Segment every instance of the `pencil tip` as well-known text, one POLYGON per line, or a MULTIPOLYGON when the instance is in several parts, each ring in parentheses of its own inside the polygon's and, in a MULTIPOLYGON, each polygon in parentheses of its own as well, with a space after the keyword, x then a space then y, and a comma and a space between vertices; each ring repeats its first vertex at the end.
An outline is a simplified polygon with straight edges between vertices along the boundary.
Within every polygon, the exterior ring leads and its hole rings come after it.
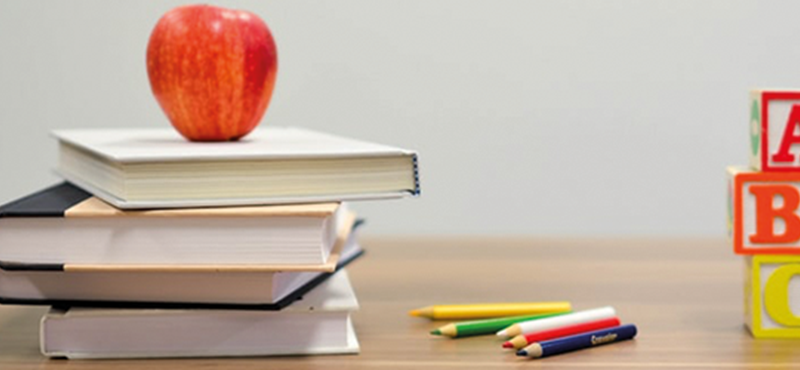
POLYGON ((526 350, 522 349, 523 350, 518 350, 516 353, 517 356, 528 356, 528 352, 526 350))
POLYGON ((510 342, 506 342, 502 344, 502 348, 513 348, 513 344, 510 342))
POLYGON ((430 334, 435 335, 442 335, 441 331, 439 329, 435 329, 430 332, 430 334))
POLYGON ((505 337, 506 335, 506 330, 502 330, 498 332, 497 331, 496 336, 501 337, 505 337))
POLYGON ((421 314, 420 310, 416 309, 414 310, 409 311, 409 315, 417 317, 421 316, 421 314))

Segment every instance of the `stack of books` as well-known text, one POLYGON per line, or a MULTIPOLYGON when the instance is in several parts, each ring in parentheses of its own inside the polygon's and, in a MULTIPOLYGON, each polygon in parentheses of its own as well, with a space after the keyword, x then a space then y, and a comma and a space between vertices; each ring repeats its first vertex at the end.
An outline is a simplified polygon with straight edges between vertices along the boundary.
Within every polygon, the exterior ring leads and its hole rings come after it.
POLYGON ((170 129, 104 129, 55 131, 59 146, 58 172, 67 181, 0 207, 0 303, 53 305, 41 322, 41 349, 45 356, 75 358, 245 356, 296 354, 357 353, 359 348, 350 315, 359 306, 347 273, 339 270, 363 254, 356 234, 362 222, 344 201, 417 196, 420 192, 416 152, 294 128, 269 127, 257 130, 238 142, 190 143, 170 129))

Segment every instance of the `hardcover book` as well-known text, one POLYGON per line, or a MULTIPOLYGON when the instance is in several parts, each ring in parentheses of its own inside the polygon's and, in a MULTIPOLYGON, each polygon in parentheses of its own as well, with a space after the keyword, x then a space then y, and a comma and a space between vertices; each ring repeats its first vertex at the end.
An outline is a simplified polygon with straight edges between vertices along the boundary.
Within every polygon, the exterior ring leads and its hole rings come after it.
POLYGON ((359 345, 351 322, 350 313, 359 307, 346 271, 341 271, 296 302, 280 311, 226 310, 192 309, 188 310, 68 308, 52 308, 41 320, 41 352, 50 357, 64 357, 72 359, 249 356, 350 353, 359 352, 359 345))
POLYGON ((137 269, 141 266, 163 266, 166 270, 185 269, 197 270, 210 266, 216 269, 222 266, 247 266, 251 267, 285 265, 282 270, 333 270, 337 262, 330 257, 339 257, 334 249, 337 239, 345 239, 356 218, 340 203, 212 208, 124 211, 115 208, 68 183, 63 183, 0 207, 0 259, 6 266, 39 264, 63 266, 64 270, 137 269), (288 267, 301 264, 300 268, 288 267))
POLYGON ((59 143, 59 161, 57 172, 68 180, 118 208, 162 208, 294 203, 336 202, 345 200, 389 198, 420 194, 417 152, 393 147, 326 134, 304 129, 271 126, 259 129, 237 142, 198 143, 188 142, 172 129, 94 129, 62 130, 53 132, 59 143))
POLYGON ((148 269, 144 265, 141 270, 99 269, 88 271, 65 271, 62 267, 50 265, 14 265, 10 267, 0 264, 0 304, 43 305, 119 308, 153 308, 174 309, 183 308, 277 310, 285 308, 361 256, 364 252, 359 245, 354 231, 346 242, 334 271, 283 271, 278 267, 249 268, 211 267, 193 270, 181 269, 148 269))

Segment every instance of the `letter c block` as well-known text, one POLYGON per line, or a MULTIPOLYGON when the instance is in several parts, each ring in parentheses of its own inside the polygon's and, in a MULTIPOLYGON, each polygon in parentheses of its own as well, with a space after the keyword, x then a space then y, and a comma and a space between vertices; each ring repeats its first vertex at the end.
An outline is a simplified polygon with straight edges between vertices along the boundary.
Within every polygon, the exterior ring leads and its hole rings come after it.
POLYGON ((745 302, 745 323, 754 337, 759 338, 800 338, 800 256, 784 255, 757 255, 746 257, 745 302))

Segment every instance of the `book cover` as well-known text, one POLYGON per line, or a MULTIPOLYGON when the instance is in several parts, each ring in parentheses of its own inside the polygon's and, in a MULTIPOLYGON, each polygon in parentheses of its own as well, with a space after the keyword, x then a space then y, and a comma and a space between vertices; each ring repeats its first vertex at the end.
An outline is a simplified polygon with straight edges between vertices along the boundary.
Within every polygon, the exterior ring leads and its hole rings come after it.
POLYGON ((349 314, 359 307, 346 271, 342 271, 282 311, 212 310, 197 309, 177 310, 149 309, 52 308, 41 320, 41 352, 49 357, 86 358, 142 358, 187 357, 253 356, 348 353, 358 353, 359 347, 349 314))
POLYGON ((259 129, 237 142, 200 143, 188 142, 171 129, 90 129, 60 130, 53 133, 59 142, 59 163, 57 172, 71 182, 119 208, 170 208, 264 204, 307 203, 368 199, 379 199, 419 195, 420 188, 417 152, 298 128, 271 126, 259 129))
POLYGON ((72 270, 147 269, 219 269, 229 265, 231 269, 290 270, 306 271, 311 270, 332 271, 340 251, 336 250, 337 241, 345 240, 356 218, 343 203, 335 203, 183 209, 163 209, 124 211, 110 205, 69 183, 62 183, 0 207, 0 264, 11 270, 17 264, 41 264, 41 268, 72 270))

